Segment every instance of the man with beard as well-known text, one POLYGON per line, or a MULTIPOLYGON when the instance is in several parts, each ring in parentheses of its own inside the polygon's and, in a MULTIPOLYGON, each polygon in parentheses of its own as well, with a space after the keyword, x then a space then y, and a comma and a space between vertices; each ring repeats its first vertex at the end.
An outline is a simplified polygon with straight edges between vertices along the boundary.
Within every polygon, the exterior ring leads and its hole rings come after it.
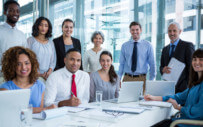
MULTIPOLYGON (((23 32, 22 32, 16 28, 16 24, 19 18, 20 14, 20 4, 13 0, 10 0, 4 3, 4 14, 7 18, 5 23, 2 25, 0 25, 0 59, 1 59, 4 52, 11 47, 16 46, 26 46, 26 38, 23 32)), ((0 61, 0 71, 2 66, 0 61)))
POLYGON ((180 39, 179 36, 181 33, 180 25, 176 22, 173 22, 169 24, 168 29, 168 35, 170 40, 170 44, 163 48, 162 52, 160 68, 160 72, 161 74, 165 73, 169 74, 171 68, 168 67, 168 65, 170 61, 171 58, 173 57, 186 65, 178 81, 177 82, 175 91, 176 93, 184 91, 187 87, 188 82, 189 78, 189 74, 190 66, 192 59, 192 55, 194 51, 194 47, 192 43, 191 42, 187 42, 180 39))

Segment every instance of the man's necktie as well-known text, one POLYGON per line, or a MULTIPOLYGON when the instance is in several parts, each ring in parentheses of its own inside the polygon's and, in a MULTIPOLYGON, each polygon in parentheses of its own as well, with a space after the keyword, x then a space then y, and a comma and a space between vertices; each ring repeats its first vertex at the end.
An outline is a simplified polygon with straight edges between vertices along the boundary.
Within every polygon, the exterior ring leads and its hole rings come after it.
POLYGON ((131 68, 132 72, 136 71, 137 63, 137 42, 134 42, 134 45, 132 59, 132 64, 131 68))
MULTIPOLYGON (((76 85, 75 80, 75 74, 73 74, 72 77, 72 83, 71 90, 73 94, 77 97, 76 85)), ((71 96, 73 96, 72 93, 71 96)))
POLYGON ((171 49, 170 58, 172 58, 174 54, 174 51, 175 45, 171 45, 171 49))

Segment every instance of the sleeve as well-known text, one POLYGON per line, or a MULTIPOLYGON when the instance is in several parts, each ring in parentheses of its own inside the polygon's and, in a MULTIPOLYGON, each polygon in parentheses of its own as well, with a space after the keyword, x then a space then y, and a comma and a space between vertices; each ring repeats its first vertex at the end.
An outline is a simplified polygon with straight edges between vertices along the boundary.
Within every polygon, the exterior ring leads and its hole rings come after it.
POLYGON ((174 94, 176 95, 164 96, 162 97, 163 101, 167 101, 171 98, 176 100, 178 104, 185 104, 187 97, 189 89, 190 88, 187 89, 184 91, 180 93, 174 94))
POLYGON ((90 102, 94 102, 95 100, 95 85, 94 78, 94 74, 93 72, 90 76, 90 102))
POLYGON ((88 51, 87 51, 84 56, 83 63, 83 68, 85 72, 90 72, 89 69, 89 62, 88 64, 89 59, 88 55, 88 51))
POLYGON ((156 75, 156 62, 155 61, 153 48, 151 44, 150 45, 150 46, 148 54, 148 61, 150 68, 149 73, 150 71, 150 77, 149 78, 150 80, 154 80, 154 79, 156 75))
POLYGON ((84 81, 84 85, 86 85, 85 88, 85 90, 82 101, 83 104, 88 103, 90 98, 90 91, 89 93, 90 85, 90 79, 89 74, 85 72, 84 81))
POLYGON ((125 58, 124 45, 122 45, 120 56, 119 63, 120 63, 119 68, 118 75, 121 80, 123 74, 125 61, 127 60, 125 58))
POLYGON ((57 86, 56 81, 58 81, 54 78, 56 77, 53 72, 48 78, 46 82, 46 86, 45 90, 44 101, 45 107, 47 107, 53 104, 58 105, 58 102, 55 102, 56 97, 57 93, 57 86))
POLYGON ((38 82, 40 86, 40 90, 41 94, 45 91, 45 85, 42 81, 38 80, 36 81, 38 82))
POLYGON ((161 56, 160 64, 160 68, 159 68, 161 75, 163 74, 162 71, 165 65, 164 64, 164 60, 165 62, 164 57, 164 48, 163 48, 161 56))
POLYGON ((118 98, 119 96, 119 92, 120 82, 119 78, 117 78, 116 85, 115 98, 118 98))
POLYGON ((23 47, 27 48, 28 46, 28 45, 25 34, 23 34, 23 47))
MULTIPOLYGON (((80 47, 78 47, 80 51, 81 55, 82 58, 81 44, 79 38, 78 40, 78 46, 80 47)), ((80 70, 83 70, 83 61, 81 59, 81 63, 80 70)))
POLYGON ((9 90, 10 90, 8 83, 9 82, 6 82, 0 85, 0 89, 3 88, 9 90))
POLYGON ((50 67, 53 71, 55 69, 56 63, 56 53, 53 41, 51 41, 52 53, 50 64, 50 65, 49 69, 50 67))
POLYGON ((27 46, 26 47, 30 49, 32 48, 32 44, 33 42, 32 37, 29 37, 27 40, 27 46))
POLYGON ((203 109, 202 111, 203 107, 203 89, 200 89, 202 90, 198 93, 201 94, 197 97, 199 97, 199 99, 197 103, 193 105, 183 106, 181 109, 181 113, 182 113, 186 116, 188 117, 186 118, 193 119, 198 119, 203 120, 203 109))

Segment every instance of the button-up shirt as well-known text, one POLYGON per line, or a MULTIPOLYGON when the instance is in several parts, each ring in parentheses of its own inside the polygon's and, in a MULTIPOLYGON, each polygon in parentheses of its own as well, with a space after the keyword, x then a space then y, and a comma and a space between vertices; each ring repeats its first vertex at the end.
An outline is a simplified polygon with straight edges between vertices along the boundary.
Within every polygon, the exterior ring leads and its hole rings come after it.
MULTIPOLYGON (((15 25, 15 27, 10 26, 8 23, 4 23, 3 25, 0 25, 0 60, 2 57, 3 53, 11 47, 18 46, 22 46, 26 47, 27 43, 26 38, 23 32, 17 29, 15 25)), ((1 61, 0 63, 0 71, 1 69, 1 61)))
MULTIPOLYGON (((69 100, 71 97, 72 76, 72 73, 67 70, 65 66, 64 68, 58 70, 52 73, 49 77, 46 82, 45 96, 44 99, 45 102, 45 106, 49 106, 53 104, 58 105, 59 102, 65 100, 69 100)), ((84 103, 88 103, 90 94, 89 95, 90 87, 90 78, 88 73, 80 70, 78 70, 75 74, 75 80, 76 86, 77 96, 83 104, 84 103)))
POLYGON ((131 71, 132 62, 132 58, 134 43, 135 41, 132 39, 131 39, 127 42, 126 42, 122 45, 120 57, 120 61, 119 59, 120 64, 118 74, 120 78, 122 77, 123 73, 127 73, 132 75, 136 75, 145 74, 148 72, 149 66, 150 68, 150 75, 149 79, 152 80, 155 78, 156 74, 156 67, 153 48, 149 41, 143 40, 138 40, 137 47, 137 64, 136 71, 134 72, 131 71))

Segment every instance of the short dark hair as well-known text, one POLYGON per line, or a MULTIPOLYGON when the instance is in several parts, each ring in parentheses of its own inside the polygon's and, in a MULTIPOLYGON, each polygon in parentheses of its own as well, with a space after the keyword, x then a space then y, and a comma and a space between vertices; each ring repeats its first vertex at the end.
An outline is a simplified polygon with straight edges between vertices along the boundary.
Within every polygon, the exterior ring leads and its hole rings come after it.
POLYGON ((65 58, 69 53, 73 52, 77 52, 81 54, 80 52, 81 51, 76 48, 73 48, 69 49, 66 53, 65 58))
POLYGON ((73 28, 75 25, 73 21, 74 20, 69 19, 65 19, 62 24, 62 28, 64 26, 65 22, 72 22, 73 24, 73 28))
POLYGON ((131 28, 133 26, 137 25, 141 28, 139 29, 142 29, 141 24, 138 22, 134 21, 130 23, 129 28, 131 28))
MULTIPOLYGON (((192 63, 190 67, 189 80, 188 87, 191 88, 194 86, 198 85, 199 84, 203 81, 203 76, 202 74, 200 78, 198 77, 198 73, 194 71, 193 66, 192 68, 192 63)), ((192 59, 195 58, 203 58, 203 49, 200 48, 196 50, 193 54, 192 59)))
POLYGON ((4 5, 4 12, 6 12, 8 8, 9 5, 11 4, 15 4, 20 7, 19 3, 17 1, 13 0, 9 0, 5 2, 4 5))
POLYGON ((39 29, 38 28, 40 24, 42 21, 43 20, 47 21, 48 25, 48 30, 45 36, 47 38, 53 37, 52 36, 52 27, 51 23, 48 18, 44 17, 39 17, 35 22, 32 28, 32 35, 35 37, 39 35, 39 29))

